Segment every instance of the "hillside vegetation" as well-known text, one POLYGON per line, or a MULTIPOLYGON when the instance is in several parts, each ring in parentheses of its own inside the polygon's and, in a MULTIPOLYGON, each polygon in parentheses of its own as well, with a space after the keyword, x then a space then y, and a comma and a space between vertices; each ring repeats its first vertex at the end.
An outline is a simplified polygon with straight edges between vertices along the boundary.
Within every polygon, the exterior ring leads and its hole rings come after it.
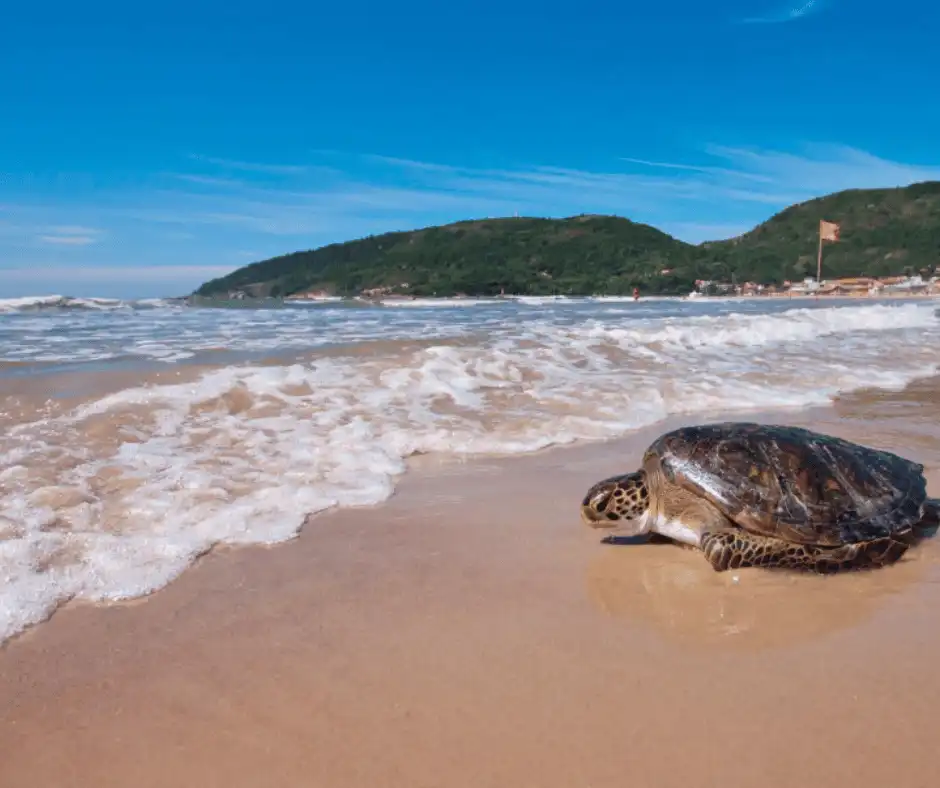
POLYGON ((771 284, 815 274, 819 219, 840 223, 841 241, 825 244, 824 277, 913 273, 940 264, 940 182, 926 182, 899 189, 848 190, 792 206, 740 237, 693 246, 651 227, 614 216, 580 216, 564 219, 512 218, 477 220, 404 232, 394 232, 259 261, 202 285, 194 294, 214 298, 239 290, 256 297, 278 297, 315 290, 350 296, 376 287, 411 295, 494 295, 503 292, 517 294, 624 294, 638 286, 644 293, 686 293, 698 279, 754 281, 771 284))
POLYGON ((789 207, 744 235, 734 239, 702 244, 695 263, 702 279, 728 279, 733 272, 739 281, 779 282, 816 275, 819 219, 840 223, 840 240, 824 246, 823 277, 882 276, 917 272, 940 264, 940 182, 925 182, 902 188, 843 191, 789 207))

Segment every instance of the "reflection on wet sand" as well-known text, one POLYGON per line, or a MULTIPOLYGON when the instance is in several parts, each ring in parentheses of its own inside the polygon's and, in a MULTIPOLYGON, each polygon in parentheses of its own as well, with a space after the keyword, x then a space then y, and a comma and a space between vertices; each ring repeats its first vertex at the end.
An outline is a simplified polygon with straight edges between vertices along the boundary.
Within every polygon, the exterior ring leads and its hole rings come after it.
MULTIPOLYGON (((727 650, 756 651, 805 642, 859 625, 902 601, 916 600, 928 584, 940 581, 940 538, 932 536, 911 549, 899 564, 868 572, 855 572, 824 577, 754 569, 715 573, 699 553, 664 541, 646 544, 602 544, 586 570, 587 595, 595 606, 612 617, 642 622, 670 639, 727 650)), ((940 399, 936 395, 938 378, 915 382, 900 392, 861 391, 839 397, 833 409, 821 409, 812 413, 780 413, 755 420, 802 426, 894 452, 924 464, 929 494, 940 498, 940 399)))
POLYGON ((935 538, 917 545, 899 564, 873 571, 821 576, 752 569, 716 573, 698 552, 661 542, 642 545, 604 545, 586 569, 587 596, 598 609, 613 617, 642 622, 670 639, 733 651, 758 651, 801 643, 861 624, 901 598, 916 595, 925 583, 940 580, 940 543, 935 538))

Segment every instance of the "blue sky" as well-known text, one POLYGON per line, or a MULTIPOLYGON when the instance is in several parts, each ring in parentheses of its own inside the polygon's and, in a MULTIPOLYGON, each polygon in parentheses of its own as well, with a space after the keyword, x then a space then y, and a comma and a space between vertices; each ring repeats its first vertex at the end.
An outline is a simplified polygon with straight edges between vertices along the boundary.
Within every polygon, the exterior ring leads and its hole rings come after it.
POLYGON ((848 187, 891 186, 940 177, 940 67, 935 54, 940 7, 913 0, 878 3, 861 0, 768 0, 542 3, 528 0, 376 3, 168 2, 19 4, 4 13, 0 36, 0 297, 40 293, 145 297, 188 292, 203 280, 264 257, 373 233, 481 216, 614 213, 650 223, 693 242, 738 234, 792 202, 848 187))

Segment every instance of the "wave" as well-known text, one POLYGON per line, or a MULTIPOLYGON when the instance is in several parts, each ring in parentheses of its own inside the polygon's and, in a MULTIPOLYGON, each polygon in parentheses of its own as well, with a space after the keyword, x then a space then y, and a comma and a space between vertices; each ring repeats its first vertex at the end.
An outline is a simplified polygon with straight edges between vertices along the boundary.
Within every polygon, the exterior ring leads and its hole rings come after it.
POLYGON ((506 297, 521 304, 533 306, 539 306, 547 304, 573 302, 576 300, 567 296, 558 295, 548 296, 530 296, 514 295, 506 297))
POLYGON ((467 307, 505 303, 503 299, 495 298, 415 298, 413 299, 400 299, 383 300, 378 302, 382 307, 401 308, 440 307, 467 307))
POLYGON ((8 581, 0 591, 0 638, 13 635, 73 597, 96 601, 132 598, 164 586, 215 544, 267 544, 294 537, 308 514, 334 507, 370 505, 388 498, 409 457, 420 452, 455 455, 518 454, 576 441, 610 439, 675 415, 823 405, 842 392, 867 387, 899 389, 914 379, 937 374, 940 327, 932 306, 906 304, 788 310, 778 313, 603 321, 595 319, 571 325, 519 319, 513 330, 493 331, 475 343, 403 345, 391 343, 370 354, 333 353, 302 364, 231 367, 214 370, 184 384, 137 386, 91 401, 64 416, 16 425, 0 435, 0 566, 8 581))
POLYGON ((670 301, 680 301, 685 300, 688 296, 655 296, 645 295, 638 299, 627 295, 613 295, 609 296, 594 296, 586 297, 586 301, 601 303, 644 303, 670 301))
POLYGON ((7 313, 32 312, 48 310, 85 310, 108 311, 123 309, 136 309, 158 308, 170 306, 172 301, 168 299, 150 299, 130 300, 90 297, 85 298, 59 295, 42 295, 16 298, 0 299, 0 314, 7 313))
POLYGON ((661 348, 679 351, 705 348, 758 346, 788 342, 804 342, 821 337, 862 332, 861 337, 873 332, 912 328, 933 328, 938 324, 931 310, 915 304, 897 306, 877 305, 823 309, 796 308, 773 315, 736 314, 716 316, 674 317, 650 320, 635 327, 628 325, 609 325, 599 321, 589 321, 585 326, 571 329, 567 336, 573 341, 588 341, 609 342, 625 348, 648 349, 661 348))

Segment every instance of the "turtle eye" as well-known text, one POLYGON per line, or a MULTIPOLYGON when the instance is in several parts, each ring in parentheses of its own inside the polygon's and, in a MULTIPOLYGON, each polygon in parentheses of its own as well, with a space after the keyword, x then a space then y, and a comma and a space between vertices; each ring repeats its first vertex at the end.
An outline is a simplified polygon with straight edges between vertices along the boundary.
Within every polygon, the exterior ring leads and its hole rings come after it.
POLYGON ((583 503, 584 506, 589 506, 599 513, 604 513, 611 502, 612 496, 612 492, 603 492, 592 496, 590 495, 586 497, 583 503))

